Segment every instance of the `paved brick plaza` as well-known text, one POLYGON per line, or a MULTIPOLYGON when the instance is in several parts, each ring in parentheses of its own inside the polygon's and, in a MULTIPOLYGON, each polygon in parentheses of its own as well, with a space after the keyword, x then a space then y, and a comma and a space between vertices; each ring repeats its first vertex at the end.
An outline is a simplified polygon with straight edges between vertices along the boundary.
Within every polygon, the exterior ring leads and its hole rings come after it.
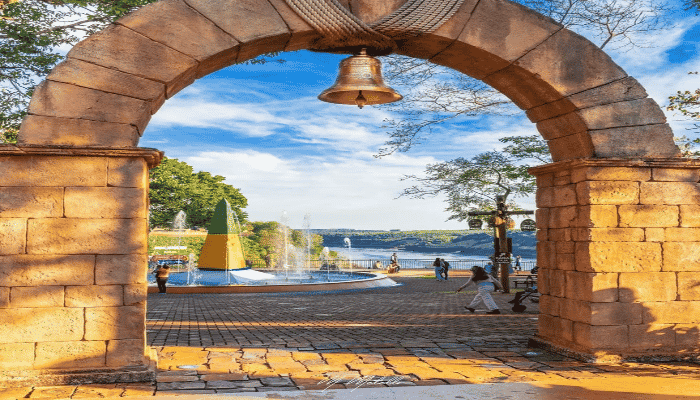
POLYGON ((527 311, 522 314, 513 313, 507 303, 514 295, 493 295, 504 315, 485 315, 483 309, 472 315, 462 307, 474 296, 474 291, 453 294, 466 278, 459 277, 443 282, 417 277, 430 273, 426 271, 407 271, 394 279, 403 285, 395 288, 324 294, 262 294, 150 295, 148 301, 148 340, 159 352, 159 371, 156 385, 140 384, 65 386, 60 387, 0 389, 0 398, 73 398, 243 392, 358 387, 405 385, 438 385, 495 382, 571 382, 593 378, 610 379, 617 377, 670 377, 688 379, 700 378, 696 363, 664 363, 611 365, 587 364, 537 349, 526 348, 528 339, 535 333, 537 305, 526 301, 527 311))

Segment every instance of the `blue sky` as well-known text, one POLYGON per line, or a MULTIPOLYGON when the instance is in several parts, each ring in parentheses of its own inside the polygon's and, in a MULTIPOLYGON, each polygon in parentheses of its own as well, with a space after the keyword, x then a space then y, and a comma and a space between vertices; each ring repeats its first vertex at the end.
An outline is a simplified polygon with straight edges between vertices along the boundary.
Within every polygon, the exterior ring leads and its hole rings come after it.
MULTIPOLYGON (((154 147, 165 151, 166 156, 184 161, 196 168, 226 177, 226 182, 240 189, 249 201, 249 220, 260 221, 279 220, 285 210, 292 227, 301 228, 306 214, 310 215, 312 228, 399 229, 465 229, 466 223, 448 221, 443 198, 421 200, 397 197, 408 183, 400 179, 407 174, 421 174, 427 164, 462 157, 470 157, 481 152, 500 148, 499 137, 537 134, 535 127, 521 111, 514 116, 465 118, 442 128, 408 153, 400 153, 381 158, 373 157, 388 138, 381 122, 390 114, 375 107, 358 108, 321 102, 315 97, 334 82, 339 61, 346 56, 300 51, 281 55, 285 63, 232 66, 200 79, 169 100, 154 116, 140 143, 144 147, 154 147)), ((623 49, 605 48, 606 52, 630 75, 636 78, 662 107, 667 104, 667 97, 679 90, 693 90, 700 87, 700 76, 687 74, 700 69, 700 18, 689 14, 680 15, 673 26, 642 38, 652 45, 642 48, 623 49)), ((688 129, 692 124, 667 111, 667 116, 675 134, 694 137, 688 129)), ((534 208, 532 197, 517 201, 524 207, 534 208)))

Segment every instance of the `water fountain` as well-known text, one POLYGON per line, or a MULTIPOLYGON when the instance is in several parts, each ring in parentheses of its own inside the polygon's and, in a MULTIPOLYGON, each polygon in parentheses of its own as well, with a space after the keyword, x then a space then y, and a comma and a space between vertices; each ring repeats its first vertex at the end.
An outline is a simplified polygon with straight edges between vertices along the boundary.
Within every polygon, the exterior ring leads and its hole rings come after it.
MULTIPOLYGON (((395 286, 396 282, 382 274, 366 272, 353 273, 351 268, 350 273, 332 270, 328 247, 324 248, 320 256, 321 260, 326 268, 314 272, 311 267, 311 257, 312 237, 310 229, 310 215, 304 216, 304 245, 299 248, 293 245, 290 235, 289 220, 285 211, 280 219, 276 253, 281 255, 277 262, 278 274, 253 270, 249 267, 230 268, 221 264, 217 269, 198 270, 194 263, 194 255, 191 253, 186 272, 170 274, 168 293, 236 293, 269 292, 322 291, 395 286)), ((222 228, 228 236, 239 236, 241 231, 239 223, 228 214, 222 228)), ((212 235, 211 226, 208 237, 212 235)), ((180 220, 184 221, 184 215, 180 220)))

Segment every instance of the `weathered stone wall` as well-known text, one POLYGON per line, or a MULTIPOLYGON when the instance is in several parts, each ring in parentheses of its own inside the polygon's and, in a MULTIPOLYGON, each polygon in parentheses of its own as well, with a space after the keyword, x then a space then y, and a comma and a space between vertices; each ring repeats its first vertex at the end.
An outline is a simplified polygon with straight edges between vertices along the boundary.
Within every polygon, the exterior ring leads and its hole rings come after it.
POLYGON ((697 354, 700 349, 700 228, 700 163, 677 159, 639 161, 607 160, 586 160, 552 164, 532 169, 538 180, 537 200, 539 288, 541 293, 538 337, 546 342, 592 355, 640 356, 697 354))
POLYGON ((0 233, 0 365, 5 377, 13 374, 7 370, 34 370, 142 367, 147 368, 149 361, 145 357, 145 323, 147 252, 147 214, 148 166, 144 157, 115 157, 76 155, 76 151, 54 150, 50 154, 3 145, 0 149, 0 233))

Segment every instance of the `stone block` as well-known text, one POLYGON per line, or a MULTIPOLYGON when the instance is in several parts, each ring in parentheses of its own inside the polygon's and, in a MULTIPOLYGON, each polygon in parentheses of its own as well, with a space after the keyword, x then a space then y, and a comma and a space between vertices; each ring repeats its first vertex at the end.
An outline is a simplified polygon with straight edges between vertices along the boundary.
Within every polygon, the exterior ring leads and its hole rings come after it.
POLYGON ((651 171, 649 168, 627 167, 586 167, 584 168, 579 168, 572 171, 572 182, 576 183, 584 181, 637 181, 639 182, 651 180, 651 171))
POLYGON ((549 187, 554 185, 554 174, 549 173, 551 174, 544 174, 536 176, 537 187, 542 188, 549 187))
POLYGON ((700 227, 700 205, 680 205, 680 227, 700 227))
POLYGON ((111 25, 105 29, 87 38, 72 48, 67 57, 81 60, 166 84, 166 96, 170 97, 194 81, 198 61, 184 54, 120 25, 111 25))
POLYGON ((69 187, 65 189, 65 216, 68 218, 92 218, 96 219, 105 218, 109 219, 132 218, 147 218, 148 212, 148 207, 147 190, 139 188, 101 187, 69 187))
POLYGON ((31 308, 64 307, 64 286, 35 286, 33 287, 12 287, 10 294, 10 303, 11 307, 20 308, 31 308))
POLYGON ((679 210, 678 206, 658 205, 620 205, 618 209, 619 217, 619 227, 675 227, 679 225, 679 210))
POLYGON ((540 228, 546 229, 549 227, 550 209, 551 208, 539 208, 535 210, 535 218, 537 227, 540 228))
POLYGON ((645 234, 644 229, 640 228, 579 228, 572 231, 573 241, 580 242, 590 241, 597 242, 641 242, 645 240, 645 234))
POLYGON ((559 254, 573 254, 575 250, 575 243, 573 242, 555 242, 556 246, 556 253, 559 254))
MULTIPOLYGON (((591 325, 633 325, 642 323, 642 317, 643 307, 641 303, 631 303, 609 302, 607 303, 589 303, 591 312, 590 321, 591 325)), ((623 296, 624 290, 620 289, 620 296, 623 296)))
MULTIPOLYGON (((575 225, 578 215, 578 211, 577 207, 571 206, 565 206, 563 207, 551 208, 548 213, 549 220, 547 227, 550 228, 567 228, 575 225)), ((575 192, 573 190, 565 192, 571 197, 572 193, 575 201, 575 192)))
POLYGON ((550 315, 544 313, 540 313, 538 320, 538 335, 545 338, 552 338, 558 336, 559 332, 560 318, 550 315))
POLYGON ((666 118, 656 102, 650 98, 640 99, 607 104, 588 108, 578 111, 591 130, 621 127, 666 124, 666 118))
POLYGON ((561 29, 552 35, 537 47, 516 61, 515 64, 537 75, 564 96, 582 92, 618 80, 627 76, 623 70, 613 62, 607 54, 603 52, 595 45, 583 37, 569 30, 561 29))
POLYGON ((197 77, 201 77, 234 63, 238 54, 238 42, 232 37, 206 18, 188 6, 181 0, 168 0, 150 4, 118 20, 117 23, 125 26, 157 42, 168 46, 199 61, 197 77), (164 14, 168 18, 163 18, 164 14))
POLYGON ((590 323, 591 319, 591 308, 593 303, 571 299, 570 298, 562 299, 561 312, 561 317, 577 322, 581 322, 590 323))
POLYGON ((678 299, 682 301, 695 300, 700 300, 700 275, 696 272, 677 272, 678 286, 678 292, 679 296, 678 299))
POLYGON ((644 307, 644 311, 643 316, 645 325, 653 323, 660 324, 668 324, 673 323, 688 324, 692 323, 696 324, 700 322, 700 301, 670 301, 666 302, 661 301, 657 302, 649 302, 641 303, 644 307))
POLYGON ((148 227, 146 218, 134 219, 88 219, 64 218, 62 219, 35 219, 29 221, 27 250, 28 254, 122 254, 147 253, 147 241, 148 227))
POLYGON ((593 106, 619 102, 646 98, 647 94, 644 88, 632 77, 627 77, 614 81, 604 85, 569 96, 568 98, 578 109, 588 108, 593 106))
POLYGON ((629 329, 627 325, 607 326, 593 326, 589 324, 578 322, 574 322, 573 328, 574 336, 574 342, 589 349, 624 349, 629 347, 629 329))
POLYGON ((17 142, 21 145, 53 145, 74 146, 78 147, 99 145, 109 147, 136 147, 140 138, 140 133, 135 125, 121 123, 98 121, 74 118, 67 118, 51 116, 29 115, 23 120, 17 142))
POLYGON ((551 241, 541 241, 536 244, 537 248, 537 265, 541 268, 554 268, 556 261, 556 243, 551 241))
POLYGON ((646 349, 671 347, 676 344, 676 336, 675 329, 673 324, 646 324, 642 325, 632 325, 629 327, 630 343, 631 347, 637 349, 646 349))
POLYGON ((572 223, 572 226, 592 228, 604 228, 617 227, 618 223, 618 219, 617 206, 613 205, 587 205, 587 206, 578 206, 578 219, 572 223))
POLYGON ((107 344, 106 366, 110 367, 142 366, 146 363, 145 354, 146 344, 144 339, 129 339, 125 340, 110 340, 107 344))
POLYGON ((566 176, 556 177, 555 176, 554 185, 557 186, 562 186, 571 184, 571 176, 569 175, 564 175, 566 176))
MULTIPOLYGON (((143 132, 151 116, 151 105, 146 101, 130 97, 52 81, 44 81, 36 89, 29 106, 29 113, 33 115, 80 119, 86 120, 124 124, 131 124, 137 127, 139 132, 143 132)), ((84 138, 79 137, 72 140, 78 143, 87 143, 84 138)), ((92 145, 109 146, 109 139, 104 143, 92 143, 92 145)), ((30 132, 26 132, 23 136, 27 138, 30 132)))
POLYGON ((519 89, 511 82, 514 78, 506 71, 500 74, 495 73, 508 67, 508 62, 483 50, 466 43, 459 41, 453 41, 450 45, 429 60, 437 64, 446 66, 481 80, 484 80, 487 76, 492 78, 488 84, 494 86, 498 90, 506 90, 510 95, 514 96, 517 94, 511 93, 519 89))
MULTIPOLYGON (((545 295, 550 295, 550 285, 549 281, 550 273, 551 269, 548 269, 540 267, 538 274, 538 292, 545 295)), ((538 264, 539 267, 539 262, 538 264)), ((539 257, 538 260, 539 261, 539 257)))
POLYGON ((696 205, 700 204, 700 184, 691 182, 642 182, 640 185, 640 204, 667 204, 674 205, 689 204, 696 205))
POLYGON ((536 195, 536 204, 538 208, 548 208, 554 206, 554 187, 538 187, 536 195))
POLYGON ((68 307, 99 307, 120 306, 124 304, 123 293, 123 287, 120 285, 91 285, 89 286, 66 286, 65 291, 65 305, 68 307))
POLYGON ((575 205, 577 204, 576 187, 575 185, 568 185, 564 186, 557 186, 553 187, 553 207, 562 207, 575 205))
POLYGON ((554 297, 547 295, 541 295, 539 305, 541 314, 546 314, 554 316, 559 316, 559 302, 555 301, 555 299, 559 299, 561 298, 554 297))
POLYGON ((548 241, 549 239, 548 233, 548 229, 544 228, 538 228, 536 233, 536 237, 537 241, 548 241))
POLYGON ((285 22, 291 34, 291 37, 285 47, 285 51, 294 51, 308 49, 314 41, 319 39, 320 37, 319 33, 293 10, 289 6, 285 0, 269 0, 285 22))
POLYGON ((165 102, 165 87, 163 83, 122 72, 112 68, 107 68, 94 64, 71 58, 67 58, 53 69, 46 79, 88 88, 110 93, 118 94, 148 101, 153 106, 152 114, 165 102))
POLYGON ((26 250, 27 218, 0 218, 0 255, 24 254, 26 250))
POLYGON ((31 217, 35 218, 48 217, 63 217, 63 189, 59 188, 33 187, 0 187, 0 218, 23 218, 31 217))
POLYGON ((44 342, 49 341, 73 341, 82 340, 84 333, 84 309, 56 307, 54 308, 16 308, 0 309, 0 343, 44 342))
POLYGON ((594 155, 594 147, 590 139, 590 135, 586 132, 581 132, 548 140, 547 144, 554 162, 558 161, 581 158, 588 158, 594 155))
MULTIPOLYGON (((649 157, 676 157, 680 154, 678 148, 673 141, 673 134, 668 124, 657 123, 653 124, 629 127, 614 127, 589 131, 591 140, 595 149, 595 156, 601 158, 622 157, 626 158, 649 157)), ((630 122, 634 121, 634 117, 629 117, 630 122)), ((598 123, 603 124, 604 117, 598 123)), ((611 119, 615 116, 607 116, 611 119)))
POLYGON ((17 255, 13 256, 0 256, 0 286, 78 285, 82 284, 87 285, 94 283, 95 255, 17 255))
POLYGON ((700 324, 676 324, 675 327, 676 341, 676 345, 681 346, 689 346, 695 349, 700 341, 700 324))
POLYGON ((7 186, 13 187, 28 186, 35 186, 35 183, 32 178, 31 173, 32 171, 33 157, 26 157, 14 156, 4 157, 0 156, 0 168, 3 172, 0 176, 0 187, 7 186))
MULTIPOLYGON (((585 181, 576 184, 578 204, 584 205, 593 204, 612 204, 616 205, 627 204, 638 204, 640 193, 640 183, 623 181, 585 181)), ((648 184, 648 183, 642 181, 641 185, 648 184)))
POLYGON ((481 64, 471 68, 477 70, 469 72, 481 72, 487 74, 483 78, 466 73, 479 79, 491 86, 509 98, 521 109, 526 110, 561 99, 562 95, 554 89, 538 75, 531 72, 514 64, 509 65, 504 68, 499 64, 504 61, 500 58, 493 60, 488 59, 495 57, 488 52, 488 56, 480 55, 482 59, 487 60, 485 64, 481 64), (494 68, 501 67, 495 72, 491 73, 482 67, 486 65, 494 68))
POLYGON ((106 364, 106 341, 69 341, 67 342, 49 342, 37 343, 36 351, 35 368, 40 369, 69 369, 99 367, 104 367, 106 364))
POLYGON ((700 228, 665 228, 664 234, 666 241, 671 242, 696 242, 700 241, 700 228))
POLYGON ((145 189, 149 187, 149 174, 148 167, 144 159, 140 158, 109 158, 108 163, 108 167, 107 186, 114 187, 128 187, 145 189))
POLYGON ((107 180, 107 158, 103 157, 59 156, 33 156, 28 163, 23 163, 25 168, 29 168, 29 179, 28 184, 21 184, 17 186, 49 186, 56 187, 79 186, 106 186, 107 180), (70 170, 70 174, 65 172, 70 170))
POLYGON ((670 168, 652 168, 652 177, 654 181, 688 182, 693 182, 697 183, 700 179, 700 169, 670 168))
POLYGON ((576 242, 576 270, 586 272, 656 272, 661 271, 661 243, 634 242, 576 242))
POLYGON ((520 58, 528 52, 539 45, 562 27, 553 20, 535 12, 519 4, 501 0, 496 0, 485 2, 479 2, 473 12, 458 40, 472 45, 511 62, 520 58))
POLYGON ((98 255, 96 259, 95 272, 95 283, 98 285, 121 285, 146 283, 147 279, 146 276, 148 267, 146 254, 129 254, 125 255, 98 255))
POLYGON ((548 232, 549 240, 555 242, 559 241, 563 241, 567 242, 572 240, 572 233, 573 229, 569 228, 562 228, 558 229, 549 229, 548 232))
POLYGON ((542 137, 546 140, 550 140, 571 135, 577 133, 584 133, 588 131, 588 127, 578 113, 579 112, 574 112, 544 120, 539 121, 536 126, 542 137))
POLYGON ((534 123, 544 120, 567 114, 575 111, 576 107, 571 102, 568 98, 563 98, 549 103, 534 107, 526 111, 526 114, 530 121, 534 123))
POLYGON ((0 343, 0 364, 3 370, 32 369, 34 360, 34 343, 0 343))
POLYGON ((9 307, 10 303, 10 292, 11 288, 9 287, 0 287, 0 308, 5 308, 9 307))
POLYGON ((667 241, 663 243, 663 265, 662 270, 665 271, 700 272, 700 246, 695 242, 673 242, 667 241))
POLYGON ((665 229, 663 228, 646 228, 644 229, 645 233, 645 241, 650 242, 664 242, 665 240, 665 229))
POLYGON ((145 336, 145 305, 138 306, 108 307, 85 308, 85 340, 102 340, 125 339, 133 339, 144 340, 145 336))
POLYGON ((575 259, 574 254, 556 254, 556 269, 561 270, 575 270, 575 259))
POLYGON ((591 273, 575 271, 566 271, 566 289, 567 297, 576 300, 599 303, 613 302, 617 302, 619 298, 618 293, 618 274, 614 273, 591 273))
POLYGON ((565 297, 566 293, 566 271, 560 270, 550 270, 549 275, 549 292, 552 296, 559 297, 565 297))
POLYGON ((250 0, 240 0, 233 2, 218 2, 207 0, 184 0, 187 4, 236 39, 240 44, 239 53, 236 61, 241 62, 255 57, 261 54, 277 51, 283 51, 291 35, 285 22, 275 9, 268 1, 250 0), (247 21, 243 25, 241 21, 247 21))
POLYGON ((146 284, 142 284, 124 285, 124 305, 128 306, 133 305, 145 305, 147 298, 147 292, 148 288, 146 284))

